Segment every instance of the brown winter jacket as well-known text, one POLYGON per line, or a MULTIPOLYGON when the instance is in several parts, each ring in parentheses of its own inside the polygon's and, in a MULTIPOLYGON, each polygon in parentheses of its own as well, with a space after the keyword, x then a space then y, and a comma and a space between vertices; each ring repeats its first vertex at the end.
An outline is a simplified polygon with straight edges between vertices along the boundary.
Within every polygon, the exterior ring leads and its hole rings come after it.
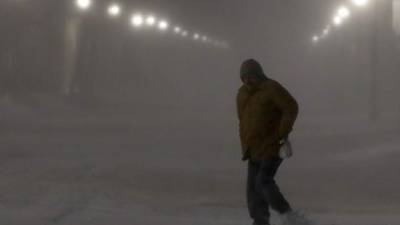
POLYGON ((246 156, 253 160, 260 160, 273 158, 279 156, 280 140, 288 136, 291 131, 298 114, 298 105, 296 101, 285 88, 276 81, 266 78, 254 89, 249 89, 246 85, 242 85, 239 90, 236 97, 237 111, 239 119, 239 131, 243 157, 246 156))

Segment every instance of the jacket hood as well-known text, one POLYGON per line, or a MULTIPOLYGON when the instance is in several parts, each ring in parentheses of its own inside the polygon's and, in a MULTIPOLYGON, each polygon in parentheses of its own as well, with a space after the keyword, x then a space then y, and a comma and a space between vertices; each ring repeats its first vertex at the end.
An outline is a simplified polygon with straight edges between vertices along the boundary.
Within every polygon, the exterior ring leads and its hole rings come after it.
POLYGON ((260 63, 253 59, 248 59, 242 63, 240 70, 240 77, 242 78, 248 75, 254 75, 258 77, 259 79, 263 81, 268 79, 264 72, 264 71, 260 63))

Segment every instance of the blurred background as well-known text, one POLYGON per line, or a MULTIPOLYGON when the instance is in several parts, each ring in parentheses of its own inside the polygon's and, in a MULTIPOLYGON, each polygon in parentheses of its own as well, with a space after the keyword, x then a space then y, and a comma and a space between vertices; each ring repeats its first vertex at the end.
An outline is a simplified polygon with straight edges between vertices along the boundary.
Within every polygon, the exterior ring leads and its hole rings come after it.
POLYGON ((291 136, 295 153, 294 157, 284 162, 278 174, 277 181, 294 206, 322 225, 345 224, 396 224, 400 222, 399 166, 400 90, 400 0, 251 0, 246 2, 235 0, 202 1, 120 0, 1 0, 0 6, 0 105, 0 222, 10 224, 158 224, 250 224, 245 196, 246 163, 242 163, 235 102, 236 92, 241 85, 239 70, 241 62, 251 57, 261 62, 268 77, 281 82, 300 103, 300 115, 291 136))

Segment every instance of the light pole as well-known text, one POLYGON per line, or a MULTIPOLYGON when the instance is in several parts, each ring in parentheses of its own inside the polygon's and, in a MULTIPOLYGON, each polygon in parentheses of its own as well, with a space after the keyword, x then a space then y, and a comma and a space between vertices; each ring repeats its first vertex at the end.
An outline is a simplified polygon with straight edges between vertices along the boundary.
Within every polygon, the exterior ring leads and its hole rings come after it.
POLYGON ((66 14, 65 26, 64 37, 64 77, 62 87, 62 91, 64 95, 69 95, 76 90, 76 84, 74 80, 76 80, 76 74, 77 60, 79 53, 79 38, 81 30, 82 22, 82 17, 77 15, 77 9, 83 11, 89 10, 92 5, 92 0, 75 0, 75 6, 69 5, 65 6, 68 10, 66 14))
POLYGON ((377 72, 379 62, 378 41, 378 9, 378 5, 377 1, 373 1, 372 6, 371 24, 370 49, 370 86, 370 118, 372 121, 376 121, 379 115, 377 100, 377 72))
POLYGON ((369 3, 371 8, 370 24, 369 28, 370 32, 369 45, 369 59, 370 69, 369 67, 370 75, 370 84, 369 107, 370 105, 369 117, 371 121, 376 121, 379 115, 378 102, 377 92, 378 92, 377 88, 377 84, 378 80, 377 77, 379 61, 379 45, 378 47, 379 35, 378 12, 378 0, 352 0, 353 4, 357 7, 366 7, 369 3))
POLYGON ((79 39, 79 33, 81 25, 81 20, 78 18, 67 18, 65 26, 65 41, 64 43, 65 49, 64 53, 65 61, 64 75, 63 92, 66 95, 70 95, 74 90, 74 82, 76 74, 76 69, 78 53, 79 39))

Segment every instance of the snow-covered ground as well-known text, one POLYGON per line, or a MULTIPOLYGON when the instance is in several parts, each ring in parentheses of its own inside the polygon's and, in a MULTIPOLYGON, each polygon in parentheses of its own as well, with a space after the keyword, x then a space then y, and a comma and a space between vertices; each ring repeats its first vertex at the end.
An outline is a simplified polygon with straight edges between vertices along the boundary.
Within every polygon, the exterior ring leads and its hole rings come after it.
MULTIPOLYGON (((212 111, 193 112, 183 109, 137 111, 133 108, 113 108, 93 111, 60 104, 52 108, 28 106, 24 104, 7 101, 0 104, 1 125, 0 132, 0 224, 11 225, 17 224, 36 225, 59 224, 100 225, 121 224, 228 225, 251 224, 246 208, 245 195, 246 163, 241 162, 235 114, 225 116, 212 111)), ((368 132, 355 134, 311 135, 296 131, 293 137, 295 156, 282 164, 277 179, 281 188, 295 208, 304 212, 321 225, 400 225, 400 181, 398 177, 400 154, 400 141, 398 132, 368 132)))

